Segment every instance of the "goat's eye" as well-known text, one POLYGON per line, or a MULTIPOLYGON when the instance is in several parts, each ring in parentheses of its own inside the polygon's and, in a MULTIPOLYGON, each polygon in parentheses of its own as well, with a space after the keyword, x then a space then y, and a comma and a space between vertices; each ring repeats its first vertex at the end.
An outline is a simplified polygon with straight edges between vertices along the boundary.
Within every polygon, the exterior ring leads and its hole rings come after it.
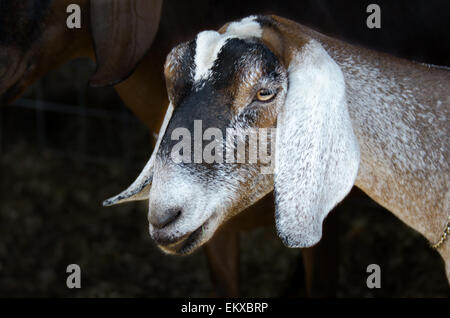
POLYGON ((258 101, 265 102, 272 100, 275 97, 276 93, 275 91, 266 89, 260 89, 256 94, 256 98, 258 101))

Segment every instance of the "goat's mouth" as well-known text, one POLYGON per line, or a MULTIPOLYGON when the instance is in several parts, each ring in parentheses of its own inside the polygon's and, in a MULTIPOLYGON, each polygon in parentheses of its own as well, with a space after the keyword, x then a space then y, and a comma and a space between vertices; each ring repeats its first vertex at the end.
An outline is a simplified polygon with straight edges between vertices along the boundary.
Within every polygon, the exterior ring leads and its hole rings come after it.
POLYGON ((208 241, 211 237, 215 231, 217 227, 216 223, 217 217, 215 213, 207 219, 203 224, 193 231, 183 235, 173 238, 167 239, 163 239, 158 235, 151 235, 161 249, 165 252, 169 254, 186 255, 191 253, 208 241))

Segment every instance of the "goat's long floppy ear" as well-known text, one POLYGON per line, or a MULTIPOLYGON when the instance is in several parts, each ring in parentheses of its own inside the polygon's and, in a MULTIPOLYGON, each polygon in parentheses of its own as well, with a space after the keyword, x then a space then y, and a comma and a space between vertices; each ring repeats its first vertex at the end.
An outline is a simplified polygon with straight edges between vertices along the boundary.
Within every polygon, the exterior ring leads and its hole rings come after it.
POLYGON ((138 177, 126 190, 115 196, 111 198, 104 201, 102 206, 110 206, 126 202, 133 201, 147 200, 149 194, 152 182, 153 174, 153 168, 157 153, 162 139, 164 135, 172 115, 174 109, 172 104, 169 104, 162 126, 159 133, 158 139, 152 154, 149 160, 138 177))
POLYGON ((311 40, 296 52, 291 59, 289 66, 289 86, 285 103, 277 117, 277 130, 274 179, 276 208, 276 223, 278 234, 285 244, 290 247, 309 247, 318 242, 322 234, 322 222, 331 209, 346 196, 354 184, 359 164, 359 147, 353 131, 346 103, 344 76, 339 67, 318 42, 311 40))
POLYGON ((96 87, 116 84, 122 81, 128 77, 149 49, 153 41, 158 29, 161 14, 162 0, 90 0, 91 16, 91 30, 94 42, 97 65, 97 70, 90 80, 90 85, 96 87))

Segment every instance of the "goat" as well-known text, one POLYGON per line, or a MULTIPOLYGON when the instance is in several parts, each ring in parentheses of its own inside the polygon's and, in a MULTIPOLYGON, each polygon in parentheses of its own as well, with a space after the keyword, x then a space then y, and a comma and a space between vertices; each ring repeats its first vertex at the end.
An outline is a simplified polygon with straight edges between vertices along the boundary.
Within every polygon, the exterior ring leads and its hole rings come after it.
MULTIPOLYGON (((92 86, 115 85, 115 89, 128 107, 153 131, 158 131, 167 103, 166 90, 163 77, 159 72, 164 64, 165 56, 175 44, 188 39, 201 29, 200 25, 213 26, 224 22, 235 14, 229 10, 220 15, 211 15, 208 10, 212 10, 204 0, 193 2, 165 1, 163 6, 159 0, 109 1, 99 0, 23 1, 11 1, 2 2, 0 14, 0 104, 10 102, 21 95, 31 84, 50 70, 70 60, 81 57, 88 57, 97 62, 97 69, 90 81, 92 86), (82 29, 68 29, 66 25, 66 7, 71 3, 79 4, 82 14, 82 29), (137 51, 129 50, 128 47, 138 47, 137 51), (135 16, 137 11, 140 15, 142 21, 135 16), (185 15, 188 8, 193 14, 185 15), (129 31, 134 26, 133 32, 129 31)), ((210 242, 205 247, 217 293, 224 296, 238 296, 239 280, 238 233, 242 228, 246 229, 270 223, 274 209, 272 198, 268 196, 242 214, 238 221, 229 225, 210 242)), ((332 235, 316 246, 302 251, 304 260, 308 264, 306 273, 308 294, 318 296, 334 296, 337 277, 336 254, 336 236, 332 235), (320 258, 326 258, 326 265, 314 263, 320 258)), ((270 8, 272 1, 258 1, 256 6, 250 3, 248 7, 270 8)), ((331 228, 334 221, 329 219, 331 228)))
POLYGON ((210 239, 221 224, 274 190, 276 210, 275 218, 278 235, 287 247, 308 247, 317 243, 322 235, 322 223, 327 214, 342 200, 355 185, 422 235, 437 248, 445 262, 447 276, 450 280, 449 212, 447 127, 450 102, 450 72, 448 68, 416 63, 351 45, 320 33, 290 20, 276 16, 250 16, 239 21, 225 24, 219 31, 203 31, 195 39, 176 46, 166 58, 165 75, 170 103, 152 156, 136 181, 124 192, 104 202, 108 205, 145 198, 149 199, 149 227, 151 236, 165 252, 177 254, 189 254, 210 239), (247 130, 277 127, 276 131, 267 135, 266 142, 272 142, 269 152, 274 158, 274 168, 260 158, 253 162, 221 161, 206 162, 195 157, 204 153, 203 140, 195 141, 192 155, 186 146, 191 146, 190 134, 205 137, 220 158, 225 150, 240 153, 235 142, 219 138, 233 128, 238 140, 245 142, 247 130), (198 120, 205 128, 198 129, 198 120))

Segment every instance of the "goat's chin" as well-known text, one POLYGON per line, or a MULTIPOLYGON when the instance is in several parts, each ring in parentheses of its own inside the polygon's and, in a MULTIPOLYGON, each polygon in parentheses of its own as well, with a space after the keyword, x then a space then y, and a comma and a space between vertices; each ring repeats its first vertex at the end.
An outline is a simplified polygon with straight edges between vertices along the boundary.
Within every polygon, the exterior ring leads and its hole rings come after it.
POLYGON ((161 244, 156 241, 159 248, 164 252, 168 254, 177 255, 188 255, 192 253, 206 243, 211 239, 218 228, 221 222, 219 217, 217 213, 213 213, 203 224, 193 231, 188 234, 182 236, 178 241, 172 242, 169 244, 161 244))
POLYGON ((200 233, 201 229, 195 231, 184 240, 169 246, 157 245, 164 253, 174 255, 188 255, 192 253, 208 241, 208 239, 202 239, 203 233, 200 233))

